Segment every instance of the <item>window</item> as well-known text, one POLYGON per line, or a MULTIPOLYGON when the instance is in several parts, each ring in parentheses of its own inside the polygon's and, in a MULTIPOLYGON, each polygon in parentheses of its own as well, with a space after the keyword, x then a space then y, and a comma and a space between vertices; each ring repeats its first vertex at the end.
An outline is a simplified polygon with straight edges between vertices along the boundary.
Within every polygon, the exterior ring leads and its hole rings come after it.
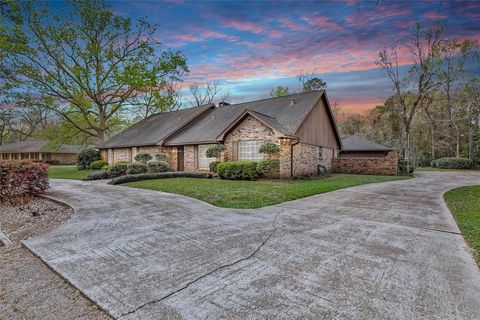
POLYGON ((260 148, 264 143, 264 141, 262 140, 241 140, 238 144, 238 150, 239 160, 260 160, 264 159, 264 155, 258 152, 260 148))
POLYGON ((213 144, 209 144, 207 145, 198 145, 198 163, 199 169, 209 169, 209 165, 211 162, 216 161, 216 158, 208 158, 205 154, 206 150, 210 147, 214 145, 213 144))

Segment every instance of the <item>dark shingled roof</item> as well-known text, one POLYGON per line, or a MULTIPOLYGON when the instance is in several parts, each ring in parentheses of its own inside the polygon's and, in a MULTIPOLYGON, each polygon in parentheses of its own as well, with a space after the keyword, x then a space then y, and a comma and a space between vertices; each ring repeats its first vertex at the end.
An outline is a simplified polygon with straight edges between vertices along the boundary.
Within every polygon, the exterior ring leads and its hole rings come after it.
POLYGON ((276 130, 289 135, 294 135, 295 132, 311 110, 323 95, 325 91, 321 90, 278 97, 224 106, 216 108, 198 118, 194 124, 182 130, 170 139, 166 141, 165 145, 182 145, 215 142, 224 131, 247 110, 253 113, 262 120, 276 130))
POLYGON ((163 113, 158 113, 150 116, 138 122, 107 140, 99 144, 97 148, 109 148, 130 147, 156 145, 161 145, 164 139, 203 113, 210 109, 214 108, 214 104, 208 104, 208 105, 163 113))
POLYGON ((391 149, 376 143, 363 138, 358 136, 353 135, 351 136, 347 136, 342 139, 342 147, 343 145, 342 151, 348 152, 355 151, 390 151, 391 149))
POLYGON ((75 145, 69 145, 63 144, 57 147, 49 145, 49 141, 21 141, 0 146, 0 153, 34 153, 38 152, 55 153, 77 153, 81 146, 75 145))

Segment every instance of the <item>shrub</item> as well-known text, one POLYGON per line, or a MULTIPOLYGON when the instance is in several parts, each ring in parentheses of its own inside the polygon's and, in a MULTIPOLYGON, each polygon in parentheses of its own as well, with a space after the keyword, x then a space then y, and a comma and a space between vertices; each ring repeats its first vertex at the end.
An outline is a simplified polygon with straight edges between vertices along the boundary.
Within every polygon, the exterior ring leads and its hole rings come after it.
POLYGON ((165 161, 170 158, 170 155, 168 153, 164 152, 157 152, 159 153, 155 153, 154 156, 157 161, 165 161))
POLYGON ((16 197, 28 195, 34 195, 42 193, 48 188, 48 165, 43 163, 33 163, 30 161, 19 161, 12 160, 8 161, 0 161, 0 201, 11 200, 16 197))
POLYGON ((220 157, 221 153, 227 148, 222 144, 216 144, 210 147, 205 151, 205 155, 209 158, 216 158, 220 157))
POLYGON ((83 179, 84 181, 95 180, 107 179, 110 178, 109 172, 105 170, 102 170, 104 171, 90 173, 89 175, 88 175, 83 179))
POLYGON ((432 161, 432 159, 430 158, 425 158, 417 160, 417 166, 420 167, 429 167, 432 161))
POLYGON ((408 175, 413 173, 414 171, 414 166, 412 162, 410 162, 409 166, 409 170, 407 173, 407 161, 403 160, 399 160, 398 163, 398 170, 400 175, 408 175))
POLYGON ((220 162, 221 161, 214 161, 210 163, 209 166, 210 172, 215 173, 217 172, 217 167, 220 162))
POLYGON ((77 168, 80 170, 89 169, 92 162, 100 159, 99 151, 93 148, 89 148, 81 151, 77 154, 77 168))
POLYGON ((273 142, 269 141, 271 142, 267 142, 260 146, 259 151, 259 153, 269 154, 273 154, 281 152, 280 151, 280 149, 278 145, 273 142))
POLYGON ((150 160, 152 159, 152 155, 148 153, 142 152, 135 155, 134 159, 139 162, 145 164, 150 160))
POLYGON ((126 174, 128 164, 131 164, 128 162, 119 162, 110 166, 108 170, 108 173, 111 178, 121 176, 126 174))
POLYGON ((147 169, 148 173, 158 173, 171 171, 171 168, 170 164, 164 161, 151 161, 147 163, 147 169))
POLYGON ((280 164, 279 159, 269 159, 267 160, 262 160, 257 163, 257 171, 262 175, 266 175, 274 173, 278 171, 279 167, 280 164))
POLYGON ((58 160, 46 160, 45 163, 51 165, 59 165, 60 163, 60 161, 58 160))
POLYGON ((127 174, 135 174, 146 173, 147 171, 147 165, 143 163, 131 163, 127 165, 126 175, 127 174))
POLYGON ((90 163, 90 168, 93 170, 100 170, 106 166, 108 166, 108 163, 106 161, 102 160, 96 160, 90 163))
POLYGON ((451 158, 445 157, 447 158, 442 158, 435 160, 435 167, 439 168, 448 169, 469 169, 473 166, 473 161, 469 159, 465 158, 451 158))
POLYGON ((108 184, 114 185, 145 180, 172 178, 212 178, 212 173, 196 172, 165 172, 163 173, 148 173, 127 175, 115 178, 108 182, 108 184))
POLYGON ((260 175, 257 169, 257 162, 253 161, 240 161, 236 162, 222 162, 217 165, 217 172, 221 179, 238 180, 254 180, 258 179, 260 175))
POLYGON ((430 167, 435 168, 436 166, 436 160, 432 160, 430 163, 430 167))

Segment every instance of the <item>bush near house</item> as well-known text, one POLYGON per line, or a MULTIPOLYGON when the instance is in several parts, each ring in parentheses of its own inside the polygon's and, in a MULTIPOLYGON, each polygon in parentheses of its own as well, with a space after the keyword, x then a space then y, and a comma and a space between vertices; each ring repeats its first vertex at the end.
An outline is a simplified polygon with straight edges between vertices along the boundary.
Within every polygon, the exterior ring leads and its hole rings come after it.
POLYGON ((139 162, 145 164, 149 161, 152 160, 152 155, 148 153, 142 152, 135 155, 134 159, 139 162))
POLYGON ((115 185, 127 183, 132 182, 147 180, 163 179, 172 178, 205 178, 207 179, 212 178, 212 174, 203 172, 164 172, 162 173, 148 173, 127 175, 121 176, 113 179, 107 184, 115 185))
POLYGON ((237 162, 222 162, 217 165, 217 172, 220 178, 224 179, 233 180, 256 180, 261 176, 257 170, 257 162, 253 161, 239 161, 237 162))
POLYGON ((280 151, 280 147, 276 144, 273 142, 267 142, 262 145, 261 145, 259 149, 259 153, 269 154, 273 154, 281 152, 280 151))
POLYGON ((214 161, 210 163, 209 166, 210 172, 215 173, 217 173, 217 167, 220 162, 221 161, 214 161))
POLYGON ((408 175, 413 173, 414 171, 414 165, 411 161, 409 165, 409 170, 407 173, 407 161, 403 160, 399 160, 398 163, 398 170, 400 175, 408 175))
POLYGON ((154 156, 157 161, 165 161, 170 158, 170 155, 168 153, 164 152, 157 152, 159 153, 155 153, 154 156))
POLYGON ((164 161, 151 161, 147 163, 147 172, 150 173, 158 173, 171 171, 171 167, 170 164, 164 161))
POLYGON ((77 166, 78 170, 80 170, 89 169, 92 162, 100 159, 100 156, 99 151, 93 148, 89 148, 81 151, 77 154, 77 166))
POLYGON ((147 170, 147 165, 143 163, 131 163, 127 165, 126 175, 127 174, 135 174, 146 173, 148 169, 147 170))
POLYGON ((104 171, 96 172, 91 173, 86 176, 83 180, 85 181, 96 180, 106 179, 110 178, 109 172, 105 170, 104 171))
POLYGON ((279 170, 279 166, 280 164, 279 159, 268 159, 266 160, 262 160, 257 163, 257 171, 262 175, 266 175, 274 173, 279 170))
POLYGON ((34 195, 42 193, 48 188, 48 165, 43 163, 34 163, 30 161, 19 161, 12 160, 8 161, 0 161, 0 201, 8 201, 21 196, 30 195, 34 195))
POLYGON ((120 161, 110 166, 108 170, 108 173, 111 178, 121 176, 126 174, 128 164, 131 164, 128 162, 124 161, 120 161))
POLYGON ((431 166, 434 167, 444 169, 468 169, 472 168, 473 164, 473 161, 469 159, 465 158, 461 158, 445 157, 447 158, 443 158, 437 159, 432 161, 431 166))
POLYGON ((205 155, 210 158, 218 158, 222 155, 220 154, 227 148, 222 144, 216 144, 210 147, 205 151, 205 155))
POLYGON ((90 169, 95 170, 100 170, 109 165, 108 164, 106 161, 102 160, 96 160, 90 163, 90 169))

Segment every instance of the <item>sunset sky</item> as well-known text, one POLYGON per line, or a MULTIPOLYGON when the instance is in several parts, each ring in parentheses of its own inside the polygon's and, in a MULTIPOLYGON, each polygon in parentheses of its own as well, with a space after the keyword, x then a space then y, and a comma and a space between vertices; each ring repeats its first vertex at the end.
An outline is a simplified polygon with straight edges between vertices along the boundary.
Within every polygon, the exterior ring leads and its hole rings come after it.
MULTIPOLYGON (((416 22, 426 25, 436 21, 440 1, 355 1, 315 2, 287 1, 276 2, 254 1, 203 2, 173 1, 162 2, 152 1, 116 1, 110 2, 117 13, 134 18, 147 17, 150 22, 159 24, 158 39, 167 47, 180 50, 187 56, 191 72, 187 78, 188 82, 218 80, 229 90, 234 103, 268 97, 270 90, 278 85, 288 86, 292 92, 299 90, 296 74, 317 72, 327 83, 330 100, 351 111, 361 112, 382 102, 391 92, 391 85, 384 74, 375 65, 379 50, 392 44, 406 42, 416 22)), ((443 1, 439 13, 440 21, 447 26, 448 35, 480 40, 480 1, 443 1)))

